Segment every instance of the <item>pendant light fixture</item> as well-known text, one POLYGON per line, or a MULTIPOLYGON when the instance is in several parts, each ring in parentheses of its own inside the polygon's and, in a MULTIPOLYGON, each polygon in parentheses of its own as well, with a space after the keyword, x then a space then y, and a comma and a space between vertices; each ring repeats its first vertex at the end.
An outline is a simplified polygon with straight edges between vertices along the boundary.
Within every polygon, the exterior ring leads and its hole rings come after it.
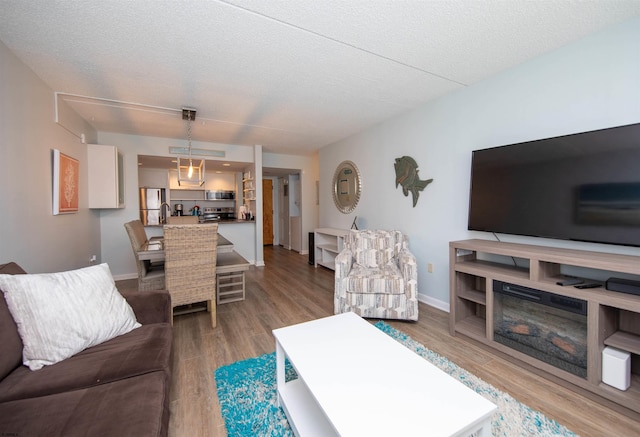
POLYGON ((188 158, 182 158, 179 155, 177 159, 178 179, 178 185, 191 185, 200 186, 204 184, 205 159, 196 160, 197 164, 194 168, 194 165, 192 155, 191 132, 191 125, 196 116, 196 110, 192 108, 182 108, 182 119, 186 121, 188 148, 188 158), (187 171, 186 178, 183 175, 185 170, 187 171), (183 162, 188 159, 188 168, 185 162, 183 162))

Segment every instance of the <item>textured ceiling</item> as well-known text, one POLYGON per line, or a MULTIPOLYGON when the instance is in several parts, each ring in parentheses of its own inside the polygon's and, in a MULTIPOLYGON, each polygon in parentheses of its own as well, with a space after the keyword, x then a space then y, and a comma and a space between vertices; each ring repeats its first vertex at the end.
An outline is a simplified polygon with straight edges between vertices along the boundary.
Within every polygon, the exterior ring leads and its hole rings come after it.
POLYGON ((245 145, 262 144, 266 152, 305 154, 414 108, 430 100, 469 85, 618 22, 640 16, 640 0, 590 0, 581 1, 539 0, 364 1, 326 0, 267 1, 261 0, 202 1, 126 0, 96 1, 0 0, 0 39, 57 93, 99 131, 105 131, 185 139, 185 128, 179 112, 184 105, 197 109, 198 116, 193 128, 193 140, 245 145))

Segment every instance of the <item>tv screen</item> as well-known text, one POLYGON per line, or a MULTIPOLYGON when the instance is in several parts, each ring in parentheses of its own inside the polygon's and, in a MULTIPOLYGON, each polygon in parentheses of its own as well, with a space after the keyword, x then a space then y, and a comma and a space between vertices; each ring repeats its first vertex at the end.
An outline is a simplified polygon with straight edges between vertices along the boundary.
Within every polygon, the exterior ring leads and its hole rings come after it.
POLYGON ((624 126, 473 151, 468 229, 472 230, 621 245, 640 246, 640 124, 624 126))

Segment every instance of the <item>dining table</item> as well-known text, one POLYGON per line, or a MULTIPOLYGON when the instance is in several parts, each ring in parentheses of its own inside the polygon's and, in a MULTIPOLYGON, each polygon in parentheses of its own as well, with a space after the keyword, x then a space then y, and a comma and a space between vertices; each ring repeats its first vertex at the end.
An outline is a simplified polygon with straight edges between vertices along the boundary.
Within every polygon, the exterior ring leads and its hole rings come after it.
MULTIPOLYGON (((139 260, 147 260, 153 262, 159 262, 165 260, 164 246, 162 237, 153 237, 141 246, 141 248, 137 252, 139 260)), ((217 250, 218 253, 224 253, 233 252, 234 248, 233 243, 218 233, 217 250)))

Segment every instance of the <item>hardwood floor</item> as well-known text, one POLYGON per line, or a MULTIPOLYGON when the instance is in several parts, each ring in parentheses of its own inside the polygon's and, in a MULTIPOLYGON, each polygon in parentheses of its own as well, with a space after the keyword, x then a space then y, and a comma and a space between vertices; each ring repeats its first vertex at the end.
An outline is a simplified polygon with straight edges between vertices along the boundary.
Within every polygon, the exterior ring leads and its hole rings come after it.
MULTIPOLYGON (((207 314, 203 311, 174 317, 174 362, 171 399, 170 437, 214 437, 226 435, 215 390, 214 370, 218 367, 239 360, 275 351, 272 329, 327 316, 333 315, 333 271, 320 267, 316 269, 307 263, 307 257, 280 247, 265 247, 265 267, 259 268, 252 266, 246 274, 246 301, 218 305, 218 326, 212 330, 207 314)), ((394 327, 408 334, 427 347, 443 355, 497 388, 509 393, 518 400, 556 420, 581 436, 621 436, 640 435, 640 422, 617 412, 538 375, 484 349, 466 339, 450 336, 448 330, 448 314, 420 303, 420 320, 416 322, 385 321, 394 327)), ((117 282, 119 288, 136 288, 136 280, 117 282)))

